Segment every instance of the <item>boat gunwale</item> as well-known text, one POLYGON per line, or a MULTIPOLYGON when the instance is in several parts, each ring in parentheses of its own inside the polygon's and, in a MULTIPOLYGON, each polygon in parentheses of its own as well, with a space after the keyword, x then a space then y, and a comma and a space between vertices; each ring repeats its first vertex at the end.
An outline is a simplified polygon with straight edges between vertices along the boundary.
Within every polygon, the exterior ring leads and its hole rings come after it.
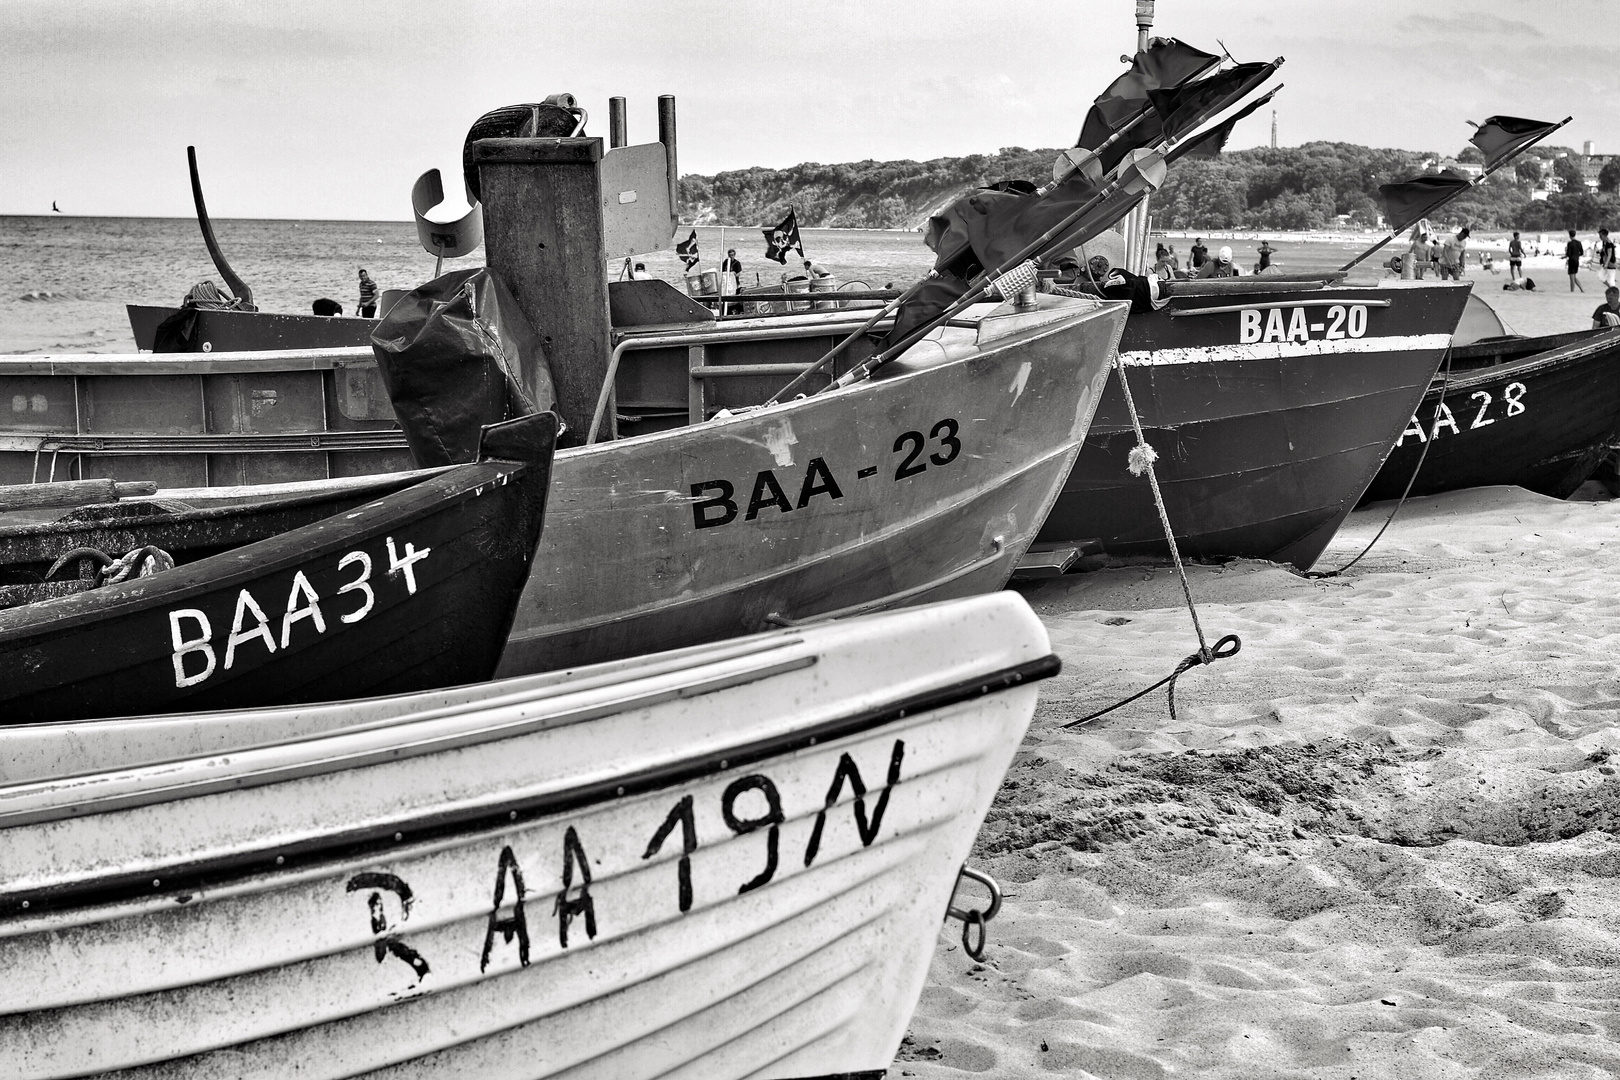
POLYGON ((356 507, 282 533, 185 564, 165 572, 0 611, 0 647, 10 647, 45 633, 54 636, 109 617, 118 617, 144 607, 179 602, 279 572, 346 545, 355 536, 435 513, 436 509, 474 497, 490 484, 505 485, 527 466, 522 462, 491 461, 471 463, 421 480, 356 507), (311 532, 327 530, 332 534, 311 544, 311 532), (241 562, 243 555, 256 548, 250 561, 241 562), (226 567, 225 561, 239 562, 236 567, 226 567))
MULTIPOLYGON (((863 733, 922 712, 937 711, 1058 675, 1063 664, 1056 654, 1049 654, 826 720, 811 727, 788 728, 741 745, 713 749, 695 757, 530 796, 420 814, 409 822, 391 821, 293 843, 198 860, 161 871, 155 879, 149 869, 92 877, 61 885, 12 891, 0 888, 0 917, 32 917, 48 912, 108 904, 154 896, 154 889, 183 894, 182 904, 215 879, 297 869, 334 858, 362 863, 407 841, 421 842, 518 825, 620 799, 627 799, 791 753, 828 741, 863 733)), ((64 810, 49 818, 37 817, 30 824, 75 817, 64 810)))

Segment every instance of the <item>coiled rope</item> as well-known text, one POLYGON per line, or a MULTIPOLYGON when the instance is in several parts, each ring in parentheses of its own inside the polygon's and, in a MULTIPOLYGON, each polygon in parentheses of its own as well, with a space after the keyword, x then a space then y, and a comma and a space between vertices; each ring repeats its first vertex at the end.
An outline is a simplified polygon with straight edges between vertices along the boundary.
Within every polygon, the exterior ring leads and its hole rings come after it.
POLYGON ((1126 368, 1121 354, 1116 352, 1115 365, 1137 441, 1128 458, 1128 470, 1137 477, 1146 474, 1197 637, 1199 650, 1181 661, 1170 675, 1143 690, 1090 715, 1064 724, 1065 728, 1078 727, 1140 698, 1167 684, 1167 703, 1172 722, 1178 722, 1173 695, 1176 679, 1187 670, 1235 655, 1241 648, 1241 639, 1235 634, 1222 636, 1212 650, 1207 644, 1153 466, 1158 454, 1147 442, 1126 376, 1126 368))
POLYGON ((1379 530, 1363 550, 1342 567, 1327 571, 1305 571, 1303 576, 1308 579, 1325 579, 1339 576, 1347 572, 1371 551, 1391 524, 1407 499, 1423 466, 1429 448, 1437 435, 1441 408, 1444 407, 1444 397, 1449 387, 1452 353, 1448 346, 1445 356, 1441 389, 1438 402, 1431 420, 1431 426, 1428 438, 1423 440, 1421 427, 1419 433, 1422 444, 1417 463, 1403 490, 1402 495, 1379 530))

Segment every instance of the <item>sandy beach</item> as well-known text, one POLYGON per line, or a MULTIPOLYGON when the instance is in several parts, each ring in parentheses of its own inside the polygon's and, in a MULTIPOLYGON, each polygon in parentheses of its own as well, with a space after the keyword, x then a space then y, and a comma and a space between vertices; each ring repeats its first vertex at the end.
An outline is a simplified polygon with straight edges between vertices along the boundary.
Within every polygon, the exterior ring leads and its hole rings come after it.
MULTIPOLYGON (((895 1072, 902 1075, 1284 1078, 1595 1077, 1620 1073, 1620 917, 1612 903, 1620 855, 1620 686, 1615 650, 1620 622, 1613 557, 1620 544, 1620 502, 1559 502, 1513 488, 1485 488, 1410 501, 1372 554, 1344 577, 1316 581, 1256 562, 1192 568, 1192 585, 1207 635, 1240 634, 1242 653, 1182 677, 1175 722, 1161 692, 1073 731, 1062 726, 1164 676, 1197 644, 1171 569, 1133 566, 1070 577, 1026 590, 1065 661, 978 841, 976 859, 1008 893, 985 964, 973 964, 946 932, 895 1072)), ((1318 568, 1339 566, 1363 547, 1389 512, 1387 502, 1355 513, 1318 568)))

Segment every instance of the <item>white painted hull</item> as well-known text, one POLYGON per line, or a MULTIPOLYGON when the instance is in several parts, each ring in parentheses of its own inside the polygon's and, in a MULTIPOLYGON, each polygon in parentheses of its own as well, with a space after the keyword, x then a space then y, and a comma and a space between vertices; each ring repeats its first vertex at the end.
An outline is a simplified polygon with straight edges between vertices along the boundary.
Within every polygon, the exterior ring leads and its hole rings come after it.
POLYGON ((128 1068, 143 1076, 806 1077, 885 1070, 916 1001, 957 872, 1034 708, 1033 679, 1051 670, 1045 633, 1019 597, 1003 594, 570 672, 330 707, 0 730, 0 971, 0 1061, 7 1076, 60 1078, 128 1068))

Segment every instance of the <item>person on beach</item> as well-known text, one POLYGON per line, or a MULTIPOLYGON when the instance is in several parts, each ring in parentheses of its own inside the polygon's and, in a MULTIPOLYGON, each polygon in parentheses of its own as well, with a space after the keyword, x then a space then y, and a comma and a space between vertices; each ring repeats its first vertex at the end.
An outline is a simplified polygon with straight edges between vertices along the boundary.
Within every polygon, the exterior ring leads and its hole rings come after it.
POLYGON ((357 311, 360 317, 367 318, 375 317, 378 299, 378 289, 374 280, 370 278, 366 270, 362 267, 359 271, 359 297, 357 307, 357 311))
MULTIPOLYGON (((1432 263, 1432 249, 1430 236, 1427 230, 1426 222, 1421 222, 1414 229, 1413 235, 1405 265, 1411 268, 1409 279, 1423 280, 1432 263)), ((1403 267, 1403 279, 1409 276, 1403 267)))
POLYGON ((1214 259, 1206 262, 1197 274, 1197 278, 1234 277, 1239 275, 1239 271, 1233 263, 1233 254, 1230 246, 1222 246, 1218 251, 1214 259))
POLYGON ((1523 275, 1522 270, 1522 263, 1524 256, 1524 246, 1521 240, 1519 231, 1514 231, 1507 248, 1510 276, 1510 283, 1516 284, 1523 275))
POLYGON ((1593 329, 1608 329, 1620 327, 1620 288, 1612 285, 1605 289, 1605 302, 1595 309, 1593 316, 1593 329))
POLYGON ((1275 269, 1272 265, 1271 258, 1275 251, 1270 246, 1268 241, 1263 239, 1259 249, 1259 258, 1254 270, 1256 275, 1275 273, 1275 269))
POLYGON ((1175 268, 1172 262, 1169 250, 1164 244, 1158 244, 1156 251, 1156 259, 1153 268, 1154 275, 1162 279, 1170 279, 1175 277, 1175 268))
POLYGON ((1440 279, 1446 280, 1461 281, 1462 268, 1465 264, 1467 242, 1471 231, 1465 226, 1456 235, 1446 237, 1442 245, 1440 255, 1440 279))
POLYGON ((1584 247, 1576 237, 1576 229, 1568 229, 1568 235, 1569 239, 1565 246, 1564 256, 1570 283, 1570 291, 1584 291, 1578 280, 1578 274, 1581 260, 1584 255, 1584 247))
POLYGON ((1190 267, 1195 273, 1203 268, 1208 260, 1208 251, 1201 237, 1197 237, 1190 251, 1190 267))
POLYGON ((1598 265, 1601 279, 1606 286, 1615 286, 1617 269, 1616 246, 1609 233, 1607 227, 1599 229, 1599 242, 1598 265))

